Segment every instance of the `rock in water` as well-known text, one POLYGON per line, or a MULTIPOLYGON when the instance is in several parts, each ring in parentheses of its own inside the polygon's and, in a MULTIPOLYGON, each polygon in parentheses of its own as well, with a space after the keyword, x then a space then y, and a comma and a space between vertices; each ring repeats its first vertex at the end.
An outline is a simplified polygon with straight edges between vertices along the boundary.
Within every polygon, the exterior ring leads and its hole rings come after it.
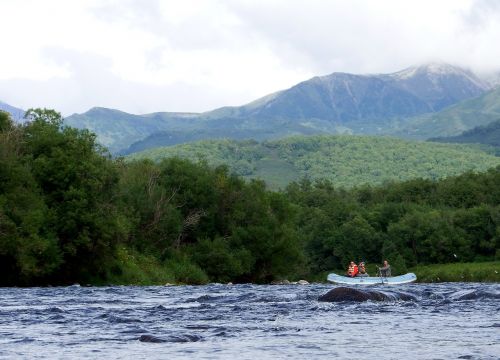
POLYGON ((361 290, 352 288, 344 287, 338 287, 331 290, 327 293, 319 297, 317 301, 328 302, 332 302, 353 301, 351 302, 376 301, 402 300, 407 301, 416 299, 411 295, 402 293, 388 294, 379 291, 369 290, 361 290))
POLYGON ((155 336, 151 335, 141 335, 139 339, 137 339, 141 342, 158 343, 170 342, 179 343, 196 342, 201 340, 202 338, 201 337, 197 335, 185 334, 184 335, 180 334, 182 335, 171 336, 167 338, 159 338, 155 336))
POLYGON ((152 335, 141 335, 139 339, 137 339, 141 342, 159 343, 162 343, 167 341, 163 339, 161 339, 152 335))

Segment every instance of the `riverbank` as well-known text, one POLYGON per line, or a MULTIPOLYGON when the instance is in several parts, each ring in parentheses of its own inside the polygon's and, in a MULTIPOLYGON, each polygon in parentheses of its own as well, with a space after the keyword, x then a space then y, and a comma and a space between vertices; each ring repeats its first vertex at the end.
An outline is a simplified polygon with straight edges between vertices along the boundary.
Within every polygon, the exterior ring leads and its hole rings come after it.
MULTIPOLYGON (((412 272, 416 274, 417 278, 417 282, 422 283, 451 282, 500 282, 500 261, 492 261, 488 262, 462 263, 439 264, 421 265, 408 269, 408 272, 412 272)), ((327 274, 332 273, 342 274, 346 271, 341 269, 339 270, 333 270, 312 275, 306 278, 308 281, 316 283, 326 283, 327 274)), ((376 274, 376 266, 370 263, 367 268, 369 274, 376 274)))
POLYGON ((418 282, 428 283, 439 282, 500 282, 500 261, 494 261, 490 262, 464 263, 441 264, 423 265, 414 267, 408 270, 417 274, 418 282))
POLYGON ((136 285, 145 286, 170 284, 171 285, 197 285, 209 283, 208 276, 197 266, 185 258, 180 257, 175 261, 160 262, 155 256, 143 254, 128 248, 122 247, 116 251, 116 262, 108 271, 105 279, 99 279, 92 281, 92 285, 106 285, 110 284, 117 285, 136 285))
MULTIPOLYGON (((167 284, 178 285, 195 285, 206 284, 210 282, 207 276, 197 267, 187 261, 172 262, 164 264, 159 262, 155 257, 143 255, 122 247, 118 253, 119 260, 114 272, 109 273, 106 282, 98 281, 93 285, 113 284, 118 285, 163 285, 167 284)), ((417 274, 417 282, 422 283, 451 282, 500 282, 500 260, 491 262, 461 263, 422 265, 411 268, 407 271, 417 274)), ((333 272, 341 274, 343 270, 334 270, 304 277, 311 283, 326 283, 328 273, 333 272)))

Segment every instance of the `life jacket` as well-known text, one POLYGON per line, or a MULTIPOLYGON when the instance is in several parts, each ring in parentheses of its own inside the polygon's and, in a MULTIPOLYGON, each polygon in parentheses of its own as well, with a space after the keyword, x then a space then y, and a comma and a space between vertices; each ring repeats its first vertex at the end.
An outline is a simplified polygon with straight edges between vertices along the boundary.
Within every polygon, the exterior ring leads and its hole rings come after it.
POLYGON ((356 276, 358 272, 358 266, 356 265, 349 265, 347 274, 352 277, 356 276))

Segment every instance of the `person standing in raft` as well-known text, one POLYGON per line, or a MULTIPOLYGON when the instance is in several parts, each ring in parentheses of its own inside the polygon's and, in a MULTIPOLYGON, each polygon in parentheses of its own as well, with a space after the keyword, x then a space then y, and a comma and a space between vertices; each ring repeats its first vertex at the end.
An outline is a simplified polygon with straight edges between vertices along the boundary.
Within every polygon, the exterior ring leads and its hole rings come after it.
POLYGON ((368 277, 369 275, 366 271, 365 264, 364 262, 360 262, 358 268, 358 272, 357 277, 368 277))
POLYGON ((384 260, 383 265, 384 266, 377 268, 379 269, 379 273, 381 277, 391 277, 391 268, 387 260, 384 260))
POLYGON ((358 266, 353 262, 355 261, 351 261, 348 267, 347 274, 347 276, 351 277, 355 277, 358 273, 358 266))

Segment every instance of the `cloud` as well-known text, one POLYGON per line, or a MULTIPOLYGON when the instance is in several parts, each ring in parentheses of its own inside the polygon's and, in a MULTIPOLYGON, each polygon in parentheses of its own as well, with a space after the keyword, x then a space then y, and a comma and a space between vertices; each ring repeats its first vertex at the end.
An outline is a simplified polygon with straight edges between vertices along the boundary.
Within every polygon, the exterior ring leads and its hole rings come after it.
POLYGON ((500 27, 500 6, 498 1, 479 0, 405 1, 396 0, 370 1, 270 0, 266 1, 244 0, 186 0, 182 1, 160 0, 76 0, 69 2, 61 0, 5 0, 0 3, 0 46, 4 55, 0 57, 0 99, 18 106, 45 106, 57 108, 66 114, 84 111, 93 106, 113 107, 136 113, 159 111, 203 111, 226 105, 238 105, 312 77, 337 71, 360 73, 391 72, 420 62, 440 60, 488 72, 498 68, 500 27))
MULTIPOLYGON (((174 82, 164 85, 160 85, 126 80, 112 72, 112 61, 105 57, 56 48, 44 50, 45 56, 55 56, 59 61, 62 59, 71 73, 71 77, 55 77, 48 80, 37 80, 17 78, 0 81, 0 93, 9 95, 9 103, 18 105, 24 108, 35 107, 52 107, 61 111, 66 115, 76 112, 83 112, 94 106, 102 106, 115 108, 134 113, 146 113, 157 110, 178 111, 193 108, 193 99, 198 99, 197 105, 203 108, 211 108, 215 102, 219 100, 218 95, 207 93, 206 89, 183 82, 174 82)), ((227 94, 227 98, 242 96, 236 92, 232 94, 227 94)))

